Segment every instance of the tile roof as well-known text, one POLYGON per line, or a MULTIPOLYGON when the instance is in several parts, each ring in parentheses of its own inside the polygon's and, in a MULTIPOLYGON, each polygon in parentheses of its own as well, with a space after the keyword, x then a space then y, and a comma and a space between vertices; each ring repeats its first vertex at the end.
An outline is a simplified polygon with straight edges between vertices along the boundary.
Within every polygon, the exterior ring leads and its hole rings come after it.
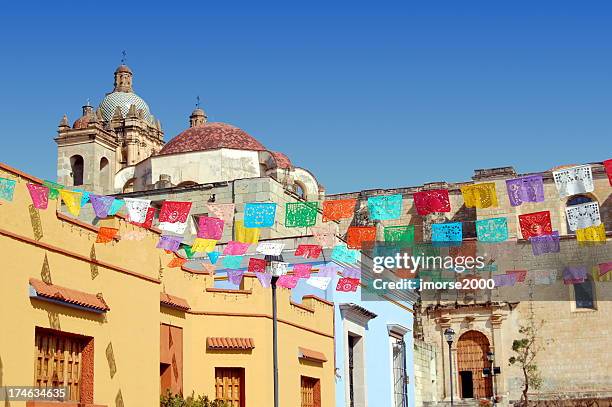
POLYGON ((298 358, 322 363, 327 361, 327 359, 323 353, 305 348, 301 347, 298 347, 298 358))
POLYGON ((110 309, 102 297, 94 294, 91 294, 43 282, 43 281, 31 278, 29 282, 32 287, 36 292, 37 296, 83 307, 105 312, 110 309))
POLYGON ((207 337, 207 348, 214 350, 244 350, 251 349, 255 348, 254 339, 252 338, 213 337, 212 337, 207 337))
POLYGON ((160 301, 161 305, 186 311, 190 309, 190 307, 188 303, 185 299, 178 297, 165 293, 160 293, 160 301))

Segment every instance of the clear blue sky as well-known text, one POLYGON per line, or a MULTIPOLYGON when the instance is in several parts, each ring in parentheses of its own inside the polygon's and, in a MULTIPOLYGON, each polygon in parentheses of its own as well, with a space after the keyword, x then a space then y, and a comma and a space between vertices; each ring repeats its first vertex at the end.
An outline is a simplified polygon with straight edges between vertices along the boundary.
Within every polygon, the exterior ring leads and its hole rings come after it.
POLYGON ((0 135, 2 142, 0 160, 43 178, 55 178, 56 147, 53 141, 59 120, 65 112, 73 122, 88 96, 95 106, 112 87, 112 74, 125 48, 134 74, 135 89, 149 104, 153 113, 161 120, 168 140, 185 128, 197 94, 211 120, 228 122, 243 128, 269 148, 287 153, 296 165, 310 169, 329 192, 412 185, 441 180, 456 181, 469 179, 474 169, 510 165, 522 172, 544 170, 556 165, 604 160, 612 156, 612 5, 608 1, 487 1, 315 2, 167 2, 162 10, 150 2, 13 2, 4 5, 0 17, 0 135))

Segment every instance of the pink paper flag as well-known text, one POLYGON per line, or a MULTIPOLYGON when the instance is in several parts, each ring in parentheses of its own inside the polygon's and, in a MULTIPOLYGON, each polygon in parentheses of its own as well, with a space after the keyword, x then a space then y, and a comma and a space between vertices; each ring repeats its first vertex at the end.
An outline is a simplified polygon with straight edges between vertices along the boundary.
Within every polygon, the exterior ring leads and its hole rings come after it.
POLYGON ((310 264, 295 264, 293 267, 293 274, 299 278, 306 278, 306 279, 311 277, 311 273, 312 265, 310 264))
POLYGON ((48 203, 48 198, 49 188, 45 186, 41 185, 33 184, 28 183, 27 185, 34 207, 38 209, 47 209, 48 203))
POLYGON ((217 240, 221 239, 223 234, 224 222, 222 219, 211 217, 205 216, 199 217, 199 226, 198 230, 197 237, 201 238, 217 240))
POLYGON ((277 282, 277 286, 286 288, 290 289, 295 288, 299 280, 299 277, 294 276, 290 275, 283 275, 281 276, 280 276, 277 282))
POLYGON ((295 256, 302 256, 306 258, 311 258, 315 259, 319 257, 322 251, 322 247, 320 245, 306 244, 300 244, 297 248, 295 252, 295 256))
POLYGON ((208 203, 207 206, 210 212, 214 217, 222 219, 226 223, 232 223, 234 216, 235 204, 226 204, 208 203))
POLYGON ((599 269, 599 275, 600 277, 603 276, 612 270, 612 262, 608 262, 606 263, 602 263, 598 265, 599 269))
POLYGON ((223 251, 224 256, 225 255, 244 255, 247 251, 250 245, 249 243, 244 243, 233 241, 229 241, 225 247, 223 251))
POLYGON ((248 270, 249 272, 262 273, 266 272, 266 269, 267 263, 265 259, 251 258, 249 260, 248 266, 248 270))

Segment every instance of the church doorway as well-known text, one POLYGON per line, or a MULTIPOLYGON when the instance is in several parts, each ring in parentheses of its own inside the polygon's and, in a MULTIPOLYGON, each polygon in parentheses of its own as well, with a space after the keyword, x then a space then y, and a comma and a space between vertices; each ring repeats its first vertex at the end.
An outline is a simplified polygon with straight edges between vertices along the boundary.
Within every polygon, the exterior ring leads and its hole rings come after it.
POLYGON ((490 348, 489 342, 486 336, 480 332, 476 331, 469 331, 461 335, 457 343, 457 361, 459 377, 460 398, 488 398, 492 397, 492 382, 491 377, 484 377, 483 370, 485 368, 490 367, 486 355, 490 348))

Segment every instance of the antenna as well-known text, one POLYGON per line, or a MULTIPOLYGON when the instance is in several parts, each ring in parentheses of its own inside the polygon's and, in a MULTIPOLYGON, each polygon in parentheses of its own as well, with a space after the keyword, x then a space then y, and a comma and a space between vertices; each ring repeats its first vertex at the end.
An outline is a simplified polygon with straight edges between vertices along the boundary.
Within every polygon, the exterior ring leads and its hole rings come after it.
POLYGON ((196 108, 200 108, 200 99, 199 94, 196 98, 196 108))

